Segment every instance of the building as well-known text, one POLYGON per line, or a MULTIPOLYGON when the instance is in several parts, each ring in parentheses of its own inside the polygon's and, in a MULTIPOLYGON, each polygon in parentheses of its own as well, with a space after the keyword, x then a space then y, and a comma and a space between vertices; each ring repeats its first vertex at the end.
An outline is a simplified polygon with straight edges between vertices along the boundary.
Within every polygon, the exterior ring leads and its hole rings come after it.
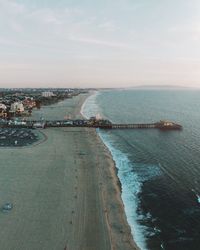
POLYGON ((7 116, 7 108, 5 104, 1 103, 0 104, 0 117, 2 118, 6 118, 7 116))
POLYGON ((3 111, 5 111, 7 108, 5 104, 1 103, 0 104, 0 112, 3 111))
POLYGON ((16 113, 23 113, 24 111, 24 106, 22 102, 15 102, 11 104, 11 106, 10 111, 16 113))
POLYGON ((42 92, 42 97, 48 97, 46 98, 51 97, 55 96, 55 94, 54 93, 49 91, 44 91, 46 92, 42 92))
POLYGON ((164 120, 161 120, 160 122, 163 126, 167 127, 168 126, 173 126, 175 124, 173 122, 164 120))
POLYGON ((36 103, 34 99, 33 101, 33 98, 26 98, 23 102, 24 107, 28 109, 32 109, 32 108, 36 107, 36 103))

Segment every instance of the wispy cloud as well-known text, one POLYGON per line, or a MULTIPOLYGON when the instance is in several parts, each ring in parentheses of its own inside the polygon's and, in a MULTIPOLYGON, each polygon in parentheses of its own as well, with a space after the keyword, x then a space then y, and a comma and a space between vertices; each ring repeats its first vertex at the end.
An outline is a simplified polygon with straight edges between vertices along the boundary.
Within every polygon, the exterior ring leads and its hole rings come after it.
POLYGON ((12 30, 18 33, 23 32, 24 28, 23 30, 23 24, 22 26, 19 22, 15 22, 11 21, 10 24, 10 28, 11 26, 12 30))
POLYGON ((182 25, 174 26, 169 28, 169 32, 187 33, 195 32, 199 32, 200 34, 200 22, 191 22, 190 24, 182 25))
POLYGON ((53 10, 46 8, 44 9, 40 9, 32 11, 31 11, 25 15, 27 16, 25 16, 27 20, 43 24, 50 24, 50 25, 54 24, 56 25, 61 24, 63 23, 61 19, 57 16, 59 16, 59 12, 57 15, 53 10))
POLYGON ((91 44, 101 46, 111 47, 114 48, 119 48, 130 49, 133 48, 129 45, 124 43, 115 42, 111 41, 101 40, 95 38, 83 37, 78 37, 71 35, 69 36, 69 40, 77 42, 91 44))
POLYGON ((13 1, 7 0, 0 0, 0 6, 1 10, 2 10, 13 13, 14 14, 21 14, 25 12, 26 10, 25 4, 24 6, 22 3, 17 3, 13 1))
POLYGON ((15 47, 20 47, 24 48, 25 47, 30 47, 26 45, 28 44, 26 42, 25 44, 20 42, 9 39, 2 37, 0 37, 0 45, 15 47))
POLYGON ((99 24, 98 27, 106 31, 113 32, 111 31, 115 31, 119 28, 113 23, 115 22, 110 21, 106 20, 108 21, 105 21, 99 24))
MULTIPOLYGON (((143 79, 144 70, 152 69, 152 75, 145 77, 154 79, 158 71, 165 70, 166 74, 174 69, 174 71, 185 71, 188 67, 188 73, 194 74, 194 68, 199 68, 199 60, 200 52, 198 44, 200 40, 200 20, 199 16, 200 4, 198 0, 190 0, 190 6, 186 5, 187 0, 184 0, 181 6, 178 1, 116 0, 103 1, 63 1, 38 1, 16 0, 0 0, 0 64, 4 65, 4 62, 20 64, 20 68, 27 68, 23 64, 27 59, 27 64, 30 64, 30 77, 38 74, 31 74, 33 68, 33 72, 38 71, 38 61, 43 63, 45 70, 42 72, 48 72, 46 79, 51 80, 50 73, 57 76, 59 74, 54 74, 52 69, 57 68, 58 72, 63 64, 62 76, 65 72, 64 67, 73 68, 75 73, 84 67, 82 73, 83 81, 90 76, 92 82, 99 76, 103 81, 102 74, 99 70, 108 73, 108 82, 110 79, 131 80, 136 75, 143 79), (93 68, 96 62, 96 73, 91 77, 91 68, 93 68), (118 76, 115 75, 116 67, 119 69, 118 76), (174 65, 170 69, 169 65, 174 65), (196 10, 196 16, 193 15, 196 10)), ((71 75, 72 80, 74 77, 69 69, 66 79, 71 75)), ((5 74, 5 79, 11 77, 5 74)), ((11 71, 14 66, 10 67, 11 71)))

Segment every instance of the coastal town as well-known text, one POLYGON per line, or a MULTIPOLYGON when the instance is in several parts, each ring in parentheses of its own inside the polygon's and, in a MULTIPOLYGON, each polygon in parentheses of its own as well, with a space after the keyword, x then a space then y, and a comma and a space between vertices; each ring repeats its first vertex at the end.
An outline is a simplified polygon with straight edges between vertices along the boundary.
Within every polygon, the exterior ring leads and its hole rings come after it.
POLYGON ((164 120, 158 121, 160 122, 133 124, 135 123, 127 124, 123 124, 113 123, 107 119, 104 119, 98 114, 87 119, 82 118, 80 119, 71 119, 69 116, 61 117, 57 120, 48 120, 41 116, 39 120, 31 119, 32 109, 39 109, 43 106, 47 105, 51 105, 58 102, 78 95, 82 93, 88 93, 88 90, 72 89, 58 89, 54 90, 50 89, 44 90, 28 90, 24 89, 16 91, 5 91, 1 93, 0 104, 0 127, 13 128, 31 128, 29 129, 37 128, 58 127, 88 127, 108 129, 143 129, 156 128, 162 130, 181 130, 182 126, 171 121, 164 120))
POLYGON ((40 110, 42 107, 55 104, 66 99, 70 99, 82 93, 87 93, 87 90, 75 89, 68 88, 66 89, 0 89, 0 147, 19 147, 31 145, 35 143, 40 139, 37 133, 32 129, 40 128, 44 128, 44 122, 42 116, 39 122, 33 122, 32 112, 34 111, 40 110))
POLYGON ((72 89, 69 88, 65 89, 0 89, 0 119, 9 120, 7 119, 12 119, 18 117, 30 117, 33 109, 40 109, 41 106, 45 105, 49 105, 68 98, 71 98, 80 94, 80 93, 84 93, 88 91, 84 90, 78 89, 72 89))

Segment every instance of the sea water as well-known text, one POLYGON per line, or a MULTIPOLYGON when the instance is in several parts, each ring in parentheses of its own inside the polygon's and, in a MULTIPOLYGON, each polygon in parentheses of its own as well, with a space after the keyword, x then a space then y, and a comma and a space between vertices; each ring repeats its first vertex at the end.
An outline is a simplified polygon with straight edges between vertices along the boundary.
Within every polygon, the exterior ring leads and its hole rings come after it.
POLYGON ((87 99, 82 109, 82 113, 88 118, 100 113, 102 117, 106 118, 116 123, 149 123, 167 119, 180 123, 183 127, 183 131, 162 131, 155 129, 103 130, 99 130, 99 135, 110 151, 116 164, 118 171, 118 176, 122 186, 122 197, 128 222, 131 228, 134 240, 142 250, 149 249, 155 250, 160 249, 179 250, 195 250, 200 249, 200 91, 192 90, 154 90, 137 89, 133 90, 117 90, 97 92, 87 99))

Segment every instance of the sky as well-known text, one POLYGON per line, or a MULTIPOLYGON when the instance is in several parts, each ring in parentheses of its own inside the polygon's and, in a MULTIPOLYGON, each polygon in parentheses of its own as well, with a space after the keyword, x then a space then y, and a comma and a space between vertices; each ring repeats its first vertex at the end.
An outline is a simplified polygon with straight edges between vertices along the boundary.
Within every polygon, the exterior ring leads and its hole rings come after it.
POLYGON ((140 85, 173 85, 200 87, 200 0, 58 0, 0 0, 0 87, 132 87, 140 85))

